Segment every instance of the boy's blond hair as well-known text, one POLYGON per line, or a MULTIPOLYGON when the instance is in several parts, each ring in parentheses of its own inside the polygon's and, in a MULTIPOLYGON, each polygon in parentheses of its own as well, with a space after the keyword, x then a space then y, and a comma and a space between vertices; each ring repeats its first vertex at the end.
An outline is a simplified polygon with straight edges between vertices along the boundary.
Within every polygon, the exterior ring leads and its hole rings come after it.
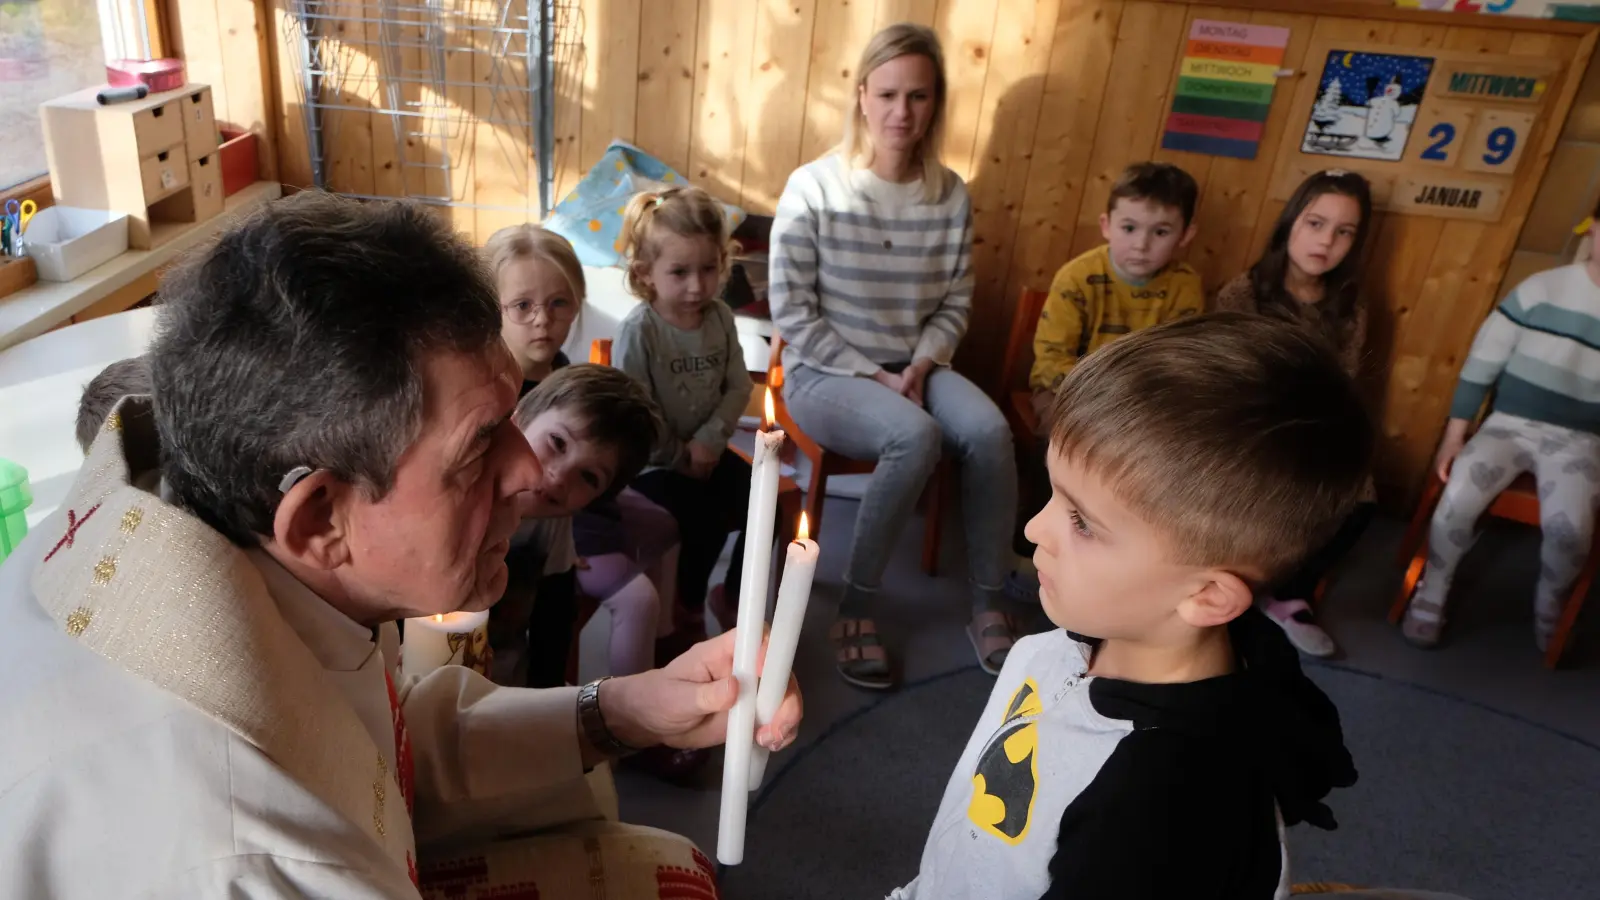
POLYGON ((86 454, 111 411, 123 397, 133 395, 147 395, 152 393, 151 375, 148 360, 143 356, 112 362, 88 382, 81 397, 76 418, 75 436, 82 450, 86 454))
POLYGON ((646 191, 633 196, 625 208, 621 233, 621 252, 626 262, 625 283, 630 292, 647 302, 654 302, 654 291, 642 276, 654 262, 659 251, 658 242, 664 232, 687 238, 704 237, 711 239, 720 249, 721 274, 726 275, 731 257, 737 248, 731 240, 724 208, 704 190, 694 187, 681 187, 658 191, 646 191))
POLYGON ((513 261, 534 260, 554 266, 566 281, 576 303, 581 308, 586 298, 586 280, 581 263, 569 241, 561 235, 532 222, 500 228, 487 241, 484 248, 485 258, 497 278, 502 268, 513 261))
POLYGON ((853 168, 866 168, 873 162, 874 149, 871 145, 860 97, 872 72, 886 63, 903 56, 921 56, 929 59, 935 74, 933 110, 926 132, 912 155, 921 165, 925 198, 935 201, 943 197, 950 172, 940 161, 945 127, 948 90, 943 50, 937 34, 929 27, 915 23, 903 22, 887 26, 875 34, 864 49, 855 72, 855 82, 849 98, 850 107, 841 141, 835 149, 853 168))
POLYGON ((1298 324, 1253 315, 1217 313, 1173 321, 1124 337, 1085 358, 1061 383, 1046 419, 1052 453, 1061 453, 1105 481, 1120 501, 1166 536, 1174 563, 1231 569, 1258 586, 1274 582, 1329 538, 1354 505, 1365 485, 1376 440, 1374 426, 1357 388, 1322 341, 1298 324))

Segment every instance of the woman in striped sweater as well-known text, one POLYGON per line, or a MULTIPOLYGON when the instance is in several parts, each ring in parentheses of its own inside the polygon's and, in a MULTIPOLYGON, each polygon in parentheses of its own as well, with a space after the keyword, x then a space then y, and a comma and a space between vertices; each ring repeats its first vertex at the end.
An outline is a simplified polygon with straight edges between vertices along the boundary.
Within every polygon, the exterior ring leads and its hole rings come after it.
POLYGON ((856 99, 839 149, 793 172, 781 198, 772 232, 771 304, 775 323, 785 341, 785 397, 796 423, 821 444, 845 456, 878 462, 860 506, 838 619, 831 630, 841 677, 857 686, 882 689, 894 685, 894 674, 870 614, 890 552, 944 448, 960 461, 973 607, 968 632, 983 668, 997 674, 1013 641, 1013 624, 1002 608, 1001 586, 1010 562, 1009 537, 1017 501, 1017 480, 1011 435, 1001 412, 982 390, 948 366, 968 324, 972 295, 970 203, 963 181, 938 160, 947 91, 941 50, 935 33, 922 26, 899 23, 873 36, 858 67, 856 99))

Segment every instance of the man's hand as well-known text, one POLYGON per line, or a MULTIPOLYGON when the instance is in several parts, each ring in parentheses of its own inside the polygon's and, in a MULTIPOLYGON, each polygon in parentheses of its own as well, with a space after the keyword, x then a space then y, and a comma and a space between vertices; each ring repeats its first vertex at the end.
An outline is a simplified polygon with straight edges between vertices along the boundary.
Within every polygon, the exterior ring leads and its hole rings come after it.
POLYGON ((926 358, 920 358, 912 362, 902 373, 902 388, 901 393, 908 399, 919 406, 924 406, 926 378, 934 366, 933 360, 926 358))
POLYGON ((701 480, 709 478, 713 470, 720 460, 723 448, 709 447, 697 441, 692 440, 687 443, 687 457, 688 472, 691 476, 701 480))
MULTIPOLYGON (((694 646, 663 668, 605 681, 600 688, 600 708, 609 729, 618 739, 633 747, 646 747, 661 744, 679 748, 697 748, 721 745, 727 738, 727 714, 737 700, 738 688, 732 673, 735 631, 730 631, 694 646)), ((755 741, 770 750, 779 751, 794 741, 802 715, 802 699, 797 683, 791 674, 784 701, 770 724, 756 730, 755 741)), ((764 664, 767 639, 763 638, 758 672, 764 664)))
POLYGON ((1434 461, 1434 470, 1441 482, 1448 482, 1450 471, 1454 461, 1464 447, 1467 429, 1470 423, 1465 419, 1450 419, 1434 461))

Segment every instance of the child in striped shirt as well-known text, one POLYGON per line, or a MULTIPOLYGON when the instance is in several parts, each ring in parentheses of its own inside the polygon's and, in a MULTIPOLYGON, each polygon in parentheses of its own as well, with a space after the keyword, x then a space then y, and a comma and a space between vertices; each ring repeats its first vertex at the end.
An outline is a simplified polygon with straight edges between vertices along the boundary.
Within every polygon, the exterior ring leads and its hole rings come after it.
MULTIPOLYGON (((1475 539, 1477 518, 1520 473, 1531 472, 1537 481, 1542 535, 1540 575, 1535 595, 1535 642, 1542 652, 1552 637, 1565 599, 1587 558, 1593 535, 1596 503, 1600 501, 1600 349, 1600 262, 1592 252, 1588 261, 1541 272, 1523 281, 1492 311, 1479 330, 1460 375, 1446 431, 1435 461, 1436 474, 1447 483, 1431 524, 1427 567, 1406 612, 1402 633, 1414 646, 1433 647, 1441 638, 1446 600, 1457 564, 1475 539), (1469 441, 1466 430, 1492 390, 1491 412, 1469 441)), ((1590 250, 1600 252, 1600 229, 1589 229, 1590 250)))

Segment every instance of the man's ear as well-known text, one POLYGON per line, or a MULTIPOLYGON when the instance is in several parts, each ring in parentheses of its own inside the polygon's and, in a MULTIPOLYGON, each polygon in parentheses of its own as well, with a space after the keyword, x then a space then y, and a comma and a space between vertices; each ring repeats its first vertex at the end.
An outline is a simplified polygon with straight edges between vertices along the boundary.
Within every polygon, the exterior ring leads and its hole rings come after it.
POLYGON ((311 569, 330 571, 349 561, 348 504, 355 499, 354 487, 337 479, 329 470, 319 469, 306 476, 289 489, 280 502, 273 520, 273 541, 284 555, 311 569))
POLYGON ((1187 248, 1197 234, 1197 228, 1196 224, 1191 222, 1186 228, 1178 244, 1179 249, 1187 248))
POLYGON ((1189 625, 1200 628, 1224 625, 1247 611, 1254 601, 1254 590, 1241 576, 1225 570, 1215 569, 1202 573, 1198 588, 1184 600, 1178 608, 1179 616, 1189 625))

